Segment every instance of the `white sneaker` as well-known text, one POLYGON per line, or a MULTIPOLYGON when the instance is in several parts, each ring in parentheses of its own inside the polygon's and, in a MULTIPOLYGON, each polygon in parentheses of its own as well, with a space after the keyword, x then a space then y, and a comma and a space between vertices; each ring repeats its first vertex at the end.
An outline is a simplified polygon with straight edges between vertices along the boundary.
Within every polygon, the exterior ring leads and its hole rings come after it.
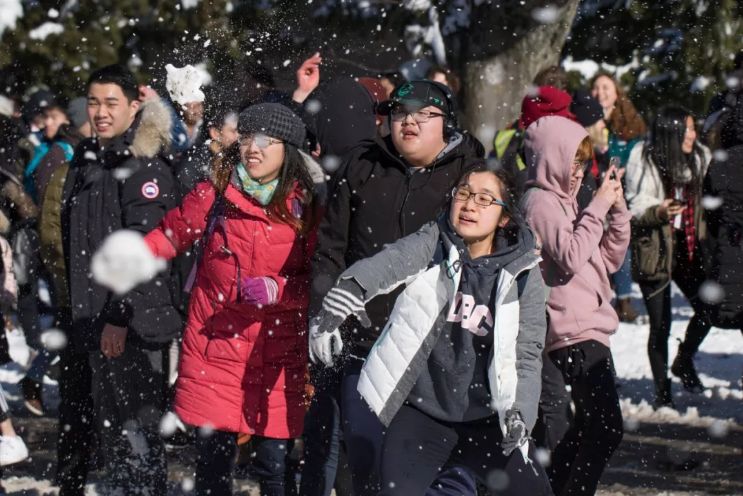
POLYGON ((17 463, 26 459, 29 455, 28 449, 20 436, 9 437, 7 436, 0 436, 0 466, 5 466, 17 463))

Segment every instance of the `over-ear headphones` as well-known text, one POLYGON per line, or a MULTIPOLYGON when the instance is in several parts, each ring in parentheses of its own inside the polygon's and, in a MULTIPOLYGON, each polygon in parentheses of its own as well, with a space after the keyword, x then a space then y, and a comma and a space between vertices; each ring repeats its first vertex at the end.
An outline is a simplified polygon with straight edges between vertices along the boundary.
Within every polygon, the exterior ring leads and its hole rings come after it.
POLYGON ((448 142, 455 134, 458 129, 457 108, 456 99, 448 86, 442 83, 435 81, 427 81, 441 91, 446 99, 448 111, 445 115, 444 120, 444 137, 448 142))

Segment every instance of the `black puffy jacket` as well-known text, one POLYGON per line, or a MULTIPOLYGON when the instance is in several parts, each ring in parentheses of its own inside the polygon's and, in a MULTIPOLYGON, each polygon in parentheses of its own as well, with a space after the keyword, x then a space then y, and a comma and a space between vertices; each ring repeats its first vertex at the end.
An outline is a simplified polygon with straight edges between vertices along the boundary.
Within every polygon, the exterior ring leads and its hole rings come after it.
POLYGON ((715 160, 710 166, 704 181, 703 196, 721 200, 721 205, 717 208, 705 210, 709 241, 711 249, 711 265, 710 278, 719 283, 724 291, 724 298, 715 308, 715 325, 728 328, 743 329, 743 144, 727 149, 726 161, 715 160))
MULTIPOLYGON (((357 261, 372 256, 381 250, 384 246, 416 231, 426 223, 434 220, 448 204, 450 193, 459 178, 474 160, 483 158, 484 148, 473 136, 466 134, 460 136, 461 142, 455 144, 426 169, 409 167, 396 151, 389 137, 363 143, 349 152, 331 187, 325 216, 319 227, 317 247, 313 258, 310 315, 314 315, 320 308, 324 297, 343 271, 357 261)), ((364 357, 376 340, 390 315, 396 298, 403 288, 388 294, 379 296, 367 303, 366 309, 373 328, 364 329, 357 325, 350 344, 352 353, 364 357)))
POLYGON ((96 139, 83 140, 76 149, 64 187, 62 214, 62 232, 72 314, 72 343, 78 351, 99 349, 102 327, 107 323, 128 328, 127 343, 143 348, 155 348, 165 345, 182 330, 182 319, 174 307, 167 272, 159 274, 154 280, 138 286, 126 294, 118 296, 95 283, 90 274, 91 259, 106 237, 118 229, 130 229, 145 233, 156 227, 166 212, 177 205, 177 190, 170 166, 160 153, 167 147, 170 134, 170 113, 158 100, 144 104, 133 125, 122 135, 115 138, 103 149, 96 139))

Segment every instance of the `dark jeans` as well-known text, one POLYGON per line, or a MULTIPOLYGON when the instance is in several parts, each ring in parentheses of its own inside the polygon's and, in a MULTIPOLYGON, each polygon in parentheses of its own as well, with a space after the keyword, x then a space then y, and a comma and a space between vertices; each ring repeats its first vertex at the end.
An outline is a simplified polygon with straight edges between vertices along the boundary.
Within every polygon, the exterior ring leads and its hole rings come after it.
POLYGON ((88 353, 76 353, 71 345, 60 353, 60 364, 59 389, 60 393, 58 433, 56 485, 60 486, 60 496, 83 496, 91 461, 91 455, 95 450, 95 414, 91 389, 91 372, 88 353))
POLYGON ((342 450, 340 409, 339 400, 342 369, 336 368, 319 368, 311 367, 311 371, 315 392, 311 405, 305 417, 304 438, 304 462, 300 490, 301 496, 329 496, 335 486, 337 494, 351 494, 352 489, 348 487, 344 492, 336 482, 338 473, 348 473, 348 467, 344 467, 341 461, 342 450))
POLYGON ((539 407, 539 419, 534 430, 534 436, 538 445, 553 451, 565 436, 573 420, 570 394, 566 389, 565 380, 561 371, 545 351, 543 355, 542 380, 542 388, 539 407))
MULTIPOLYGON (((197 461, 195 491, 195 496, 232 496, 233 472, 237 447, 235 433, 219 431, 215 431, 207 435, 197 434, 196 446, 197 452, 197 461)), ((252 454, 252 467, 260 485, 260 495, 265 496, 280 496, 296 494, 296 490, 288 486, 294 482, 286 470, 286 458, 293 445, 293 440, 275 439, 253 436, 251 440, 252 454)))
POLYGON ((340 390, 340 401, 343 437, 347 448, 348 462, 352 474, 354 491, 355 496, 376 495, 379 490, 379 473, 384 432, 384 427, 357 391, 360 372, 363 362, 356 359, 350 359, 344 369, 340 390))
MULTIPOLYGON (((379 494, 383 444, 385 439, 384 427, 357 391, 359 375, 364 362, 357 359, 350 359, 345 366, 341 384, 341 415, 344 440, 347 449, 348 463, 352 476, 355 496, 375 495, 379 494)), ((459 496, 476 495, 472 477, 464 469, 444 471, 439 477, 434 476, 435 481, 426 492, 427 496, 455 494, 459 496), (471 490, 458 490, 463 488, 470 488, 471 490)))
POLYGON ((617 299, 629 298, 632 293, 631 257, 631 250, 627 250, 623 263, 619 270, 611 275, 617 299))
POLYGON ((28 283, 19 287, 18 302, 18 317, 28 346, 32 348, 38 352, 25 376, 40 384, 54 356, 41 342, 41 336, 42 332, 40 320, 38 291, 39 287, 39 279, 38 266, 33 270, 29 275, 30 279, 28 283))
MULTIPOLYGON (((408 405, 404 405, 396 415, 389 427, 385 439, 382 460, 382 490, 379 495, 395 495, 416 496, 423 495, 434 482, 441 471, 453 467, 463 467, 493 494, 504 495, 552 495, 545 470, 535 461, 533 444, 531 442, 529 460, 525 461, 520 451, 515 451, 509 456, 505 456, 500 446, 502 434, 497 416, 471 422, 453 423, 439 421, 408 405)), ((468 490, 451 488, 450 494, 468 494, 468 490)))
POLYGON ((97 416, 99 437, 103 449, 108 476, 107 481, 111 490, 120 489, 125 495, 134 494, 162 495, 166 493, 166 463, 164 442, 159 433, 159 425, 167 398, 167 369, 166 350, 141 350, 127 343, 125 350, 120 357, 109 359, 99 352, 90 352, 89 357, 92 374, 92 395, 97 416))
MULTIPOLYGON (((697 248, 693 261, 689 261, 685 239, 682 233, 676 235, 674 249, 674 259, 673 280, 688 300, 695 312, 687 327, 684 341, 679 350, 694 355, 711 328, 710 307, 700 300, 697 294, 700 286, 706 279, 701 252, 697 248)), ((668 339, 670 335, 672 316, 671 288, 669 283, 663 288, 667 281, 658 282, 641 282, 640 284, 649 318, 650 329, 647 350, 657 392, 661 390, 668 375, 668 339)))
POLYGON ((575 405, 575 418, 562 439, 557 444, 552 453, 552 461, 549 472, 553 490, 556 496, 594 495, 603 471, 611 456, 621 441, 623 434, 623 422, 613 372, 613 362, 609 348, 598 342, 590 340, 550 352, 548 357, 561 372, 566 384, 571 386, 571 397, 575 405))

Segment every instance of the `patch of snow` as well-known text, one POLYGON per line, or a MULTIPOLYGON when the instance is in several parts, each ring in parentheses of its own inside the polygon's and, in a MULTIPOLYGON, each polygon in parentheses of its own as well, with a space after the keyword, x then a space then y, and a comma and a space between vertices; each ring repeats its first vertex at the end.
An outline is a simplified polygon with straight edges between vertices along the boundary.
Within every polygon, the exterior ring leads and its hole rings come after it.
POLYGON ((62 24, 54 22, 45 22, 29 32, 29 37, 34 40, 42 41, 46 39, 48 36, 53 35, 61 34, 64 30, 64 26, 62 24))
POLYGON ((639 59, 635 56, 627 63, 623 65, 614 65, 603 62, 599 63, 593 60, 588 59, 579 61, 573 60, 572 56, 568 56, 563 60, 561 64, 564 69, 569 72, 574 71, 580 72, 583 77, 587 80, 591 79, 601 70, 611 73, 618 79, 622 77, 625 73, 640 67, 639 59))
POLYGON ((189 9, 194 8, 199 4, 199 0, 181 0, 181 4, 184 10, 185 9, 189 9))
POLYGON ((532 10, 531 14, 533 19, 538 22, 542 24, 552 24, 558 21, 560 14, 560 10, 557 6, 549 4, 543 7, 539 7, 532 10))
POLYGON ((426 42, 431 48, 436 62, 441 65, 446 65, 446 61, 445 44, 441 30, 439 26, 439 14, 436 8, 432 7, 429 11, 429 20, 431 25, 427 33, 426 42))
POLYGON ((402 4, 405 9, 413 11, 423 11, 429 9, 431 6, 431 0, 403 0, 402 4))
POLYGON ((0 37, 6 29, 15 30, 17 20, 23 17, 23 9, 21 0, 0 0, 0 37))
POLYGON ((3 115, 7 117, 11 117, 13 115, 15 106, 13 101, 6 97, 0 94, 0 115, 3 115))

